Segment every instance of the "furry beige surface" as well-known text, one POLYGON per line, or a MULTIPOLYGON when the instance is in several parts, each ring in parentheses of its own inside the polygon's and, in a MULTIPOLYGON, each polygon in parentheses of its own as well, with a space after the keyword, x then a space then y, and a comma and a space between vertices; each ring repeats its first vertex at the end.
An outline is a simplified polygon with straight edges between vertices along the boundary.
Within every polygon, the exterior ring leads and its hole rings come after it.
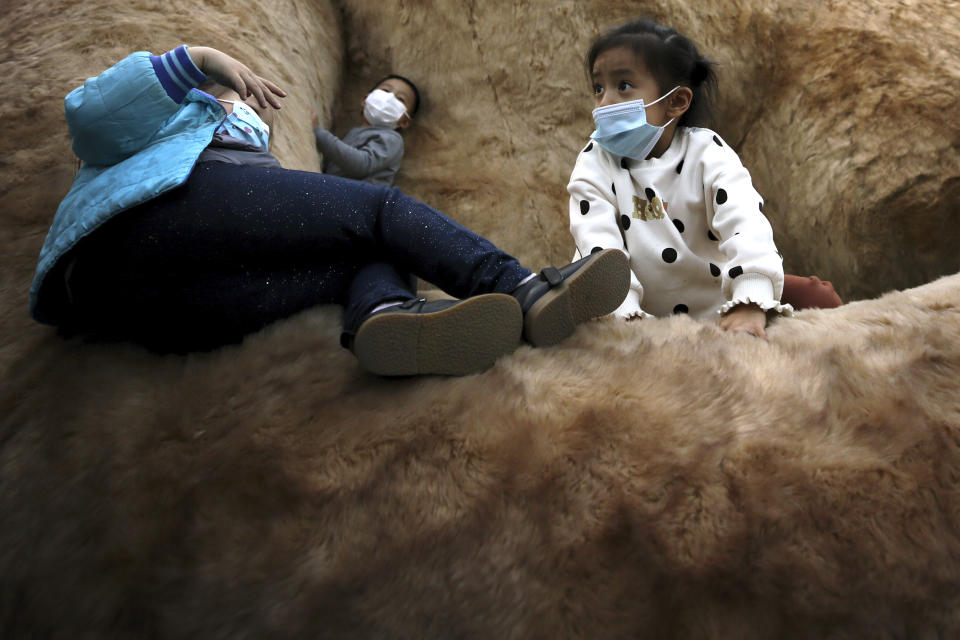
MULTIPOLYGON (((409 154, 399 184, 422 199, 435 203, 532 264, 569 259, 573 251, 567 228, 567 183, 573 159, 592 131, 592 96, 582 60, 591 40, 600 30, 644 14, 674 26, 720 63, 719 133, 737 149, 762 195, 789 273, 816 274, 833 281, 844 300, 872 297, 894 288, 915 286, 960 270, 960 178, 960 13, 953 2, 744 0, 679 3, 666 0, 612 0, 541 2, 510 1, 453 3, 382 0, 343 2, 349 77, 364 79, 345 86, 346 110, 354 110, 375 76, 392 67, 424 81, 429 107, 408 137, 409 154)), ((339 121, 356 121, 341 108, 339 121)))
POLYGON ((789 267, 833 279, 844 296, 872 295, 957 271, 957 20, 951 3, 716 2, 681 8, 665 2, 527 3, 361 2, 176 2, 162 15, 144 3, 9 0, 0 5, 0 89, 6 126, 0 154, 0 637, 216 638, 383 637, 919 638, 960 636, 960 274, 830 311, 808 311, 772 324, 765 342, 680 317, 633 323, 598 320, 552 349, 522 348, 484 374, 456 379, 384 380, 365 374, 337 343, 340 309, 323 306, 276 324, 236 346, 186 357, 157 357, 132 346, 64 341, 26 317, 26 290, 47 225, 74 172, 62 115, 62 95, 132 49, 165 50, 183 41, 215 45, 252 60, 291 91, 277 129, 276 152, 289 167, 316 168, 308 113, 346 129, 368 84, 389 70, 423 80, 427 105, 410 135, 401 186, 496 240, 533 266, 567 259, 565 183, 572 159, 591 128, 580 55, 596 30, 641 12, 675 23, 723 62, 723 135, 738 145, 766 200, 789 267))

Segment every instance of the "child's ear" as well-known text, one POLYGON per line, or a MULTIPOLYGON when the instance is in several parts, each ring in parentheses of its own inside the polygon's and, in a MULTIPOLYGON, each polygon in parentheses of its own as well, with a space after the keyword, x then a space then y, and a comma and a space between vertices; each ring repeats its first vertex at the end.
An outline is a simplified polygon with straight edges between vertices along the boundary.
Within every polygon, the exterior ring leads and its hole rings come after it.
POLYGON ((412 119, 405 113, 397 122, 396 128, 401 129, 405 129, 409 127, 412 123, 412 119))
POLYGON ((692 91, 687 87, 681 86, 675 90, 668 99, 668 105, 666 114, 668 118, 677 118, 683 115, 689 108, 693 99, 692 91))

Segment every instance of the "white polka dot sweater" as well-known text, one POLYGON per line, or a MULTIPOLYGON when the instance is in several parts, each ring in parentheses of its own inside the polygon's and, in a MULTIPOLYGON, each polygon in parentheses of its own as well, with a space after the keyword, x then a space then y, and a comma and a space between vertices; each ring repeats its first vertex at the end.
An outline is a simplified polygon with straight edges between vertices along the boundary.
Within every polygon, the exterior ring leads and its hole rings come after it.
POLYGON ((715 133, 709 129, 677 127, 672 144, 661 157, 640 161, 614 156, 592 141, 581 151, 570 179, 570 228, 580 255, 608 248, 619 248, 627 253, 632 269, 630 293, 615 314, 622 317, 687 313, 699 318, 712 317, 742 303, 754 303, 766 310, 790 313, 791 307, 779 304, 783 283, 782 261, 773 241, 772 228, 762 212, 763 201, 735 152, 715 133))

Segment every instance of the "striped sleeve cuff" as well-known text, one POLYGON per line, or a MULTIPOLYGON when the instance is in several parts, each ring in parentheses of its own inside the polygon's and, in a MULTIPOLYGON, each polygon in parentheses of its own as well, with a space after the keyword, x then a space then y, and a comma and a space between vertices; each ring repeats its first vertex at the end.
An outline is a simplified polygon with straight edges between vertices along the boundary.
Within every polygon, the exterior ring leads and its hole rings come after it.
POLYGON ((206 76, 194 63, 187 52, 187 45, 183 45, 159 56, 150 55, 150 59, 161 85, 171 99, 178 103, 182 102, 189 91, 206 81, 206 76))

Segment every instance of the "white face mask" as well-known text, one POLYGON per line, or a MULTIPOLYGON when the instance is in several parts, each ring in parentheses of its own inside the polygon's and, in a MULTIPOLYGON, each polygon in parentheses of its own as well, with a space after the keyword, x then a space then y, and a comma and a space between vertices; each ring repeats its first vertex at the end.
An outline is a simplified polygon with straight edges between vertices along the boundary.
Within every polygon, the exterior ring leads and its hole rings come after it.
POLYGON ((256 112, 242 101, 217 100, 220 102, 233 104, 233 111, 223 121, 218 129, 226 134, 267 150, 269 142, 270 128, 259 116, 256 112))
POLYGON ((406 109, 402 102, 393 94, 381 89, 375 89, 365 98, 363 112, 364 117, 371 125, 389 127, 394 128, 402 116, 406 114, 406 109))

